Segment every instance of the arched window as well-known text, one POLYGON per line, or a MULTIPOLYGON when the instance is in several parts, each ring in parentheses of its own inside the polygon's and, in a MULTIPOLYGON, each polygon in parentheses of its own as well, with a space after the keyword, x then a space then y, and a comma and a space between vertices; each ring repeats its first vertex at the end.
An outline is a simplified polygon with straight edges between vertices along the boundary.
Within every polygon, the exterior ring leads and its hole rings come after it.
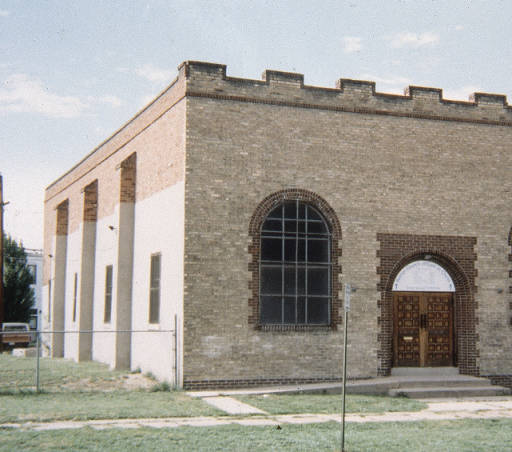
POLYGON ((260 237, 260 246, 259 317, 260 324, 303 325, 326 325, 331 323, 331 282, 332 268, 331 255, 332 239, 328 224, 318 210, 309 204, 299 200, 285 200, 270 211, 262 223, 260 237))

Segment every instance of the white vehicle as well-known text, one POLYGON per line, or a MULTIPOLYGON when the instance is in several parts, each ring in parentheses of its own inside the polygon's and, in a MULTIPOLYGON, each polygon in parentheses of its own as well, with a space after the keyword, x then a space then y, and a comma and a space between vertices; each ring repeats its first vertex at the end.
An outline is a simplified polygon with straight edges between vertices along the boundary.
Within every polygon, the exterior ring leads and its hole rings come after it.
POLYGON ((30 330, 30 327, 28 323, 11 322, 3 323, 2 328, 1 340, 3 344, 12 347, 24 347, 28 346, 33 339, 33 335, 30 330))

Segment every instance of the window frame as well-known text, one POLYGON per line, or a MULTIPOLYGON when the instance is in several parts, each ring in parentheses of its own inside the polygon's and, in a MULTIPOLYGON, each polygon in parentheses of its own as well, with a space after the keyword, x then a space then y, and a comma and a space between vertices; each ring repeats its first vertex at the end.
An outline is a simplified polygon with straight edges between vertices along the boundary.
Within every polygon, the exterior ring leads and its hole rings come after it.
POLYGON ((37 265, 35 264, 29 264, 31 263, 27 264, 27 268, 29 271, 31 275, 31 285, 36 285, 37 283, 37 265))
POLYGON ((104 312, 103 323, 110 324, 112 320, 112 306, 113 284, 113 266, 114 265, 110 264, 105 267, 105 277, 104 300, 104 312))
POLYGON ((341 245, 341 228, 336 213, 326 201, 314 192, 298 188, 286 189, 267 195, 255 208, 249 224, 249 234, 250 242, 247 250, 250 256, 248 267, 250 278, 248 286, 250 291, 248 302, 248 327, 262 331, 306 331, 322 329, 336 330, 341 323, 342 319, 340 315, 341 267, 338 262, 342 252, 341 245), (330 285, 330 305, 328 309, 329 323, 264 323, 260 317, 260 296, 261 258, 260 253, 262 241, 262 227, 270 212, 278 206, 289 200, 300 201, 314 208, 323 220, 331 234, 330 259, 331 265, 329 273, 330 285))
POLYGON ((160 298, 161 288, 161 252, 151 254, 150 261, 149 286, 149 301, 148 324, 160 324, 160 304, 161 296, 160 298), (156 268, 158 268, 158 272, 156 275, 156 268), (158 263, 158 267, 155 267, 156 263, 158 263))
POLYGON ((76 271, 74 274, 74 280, 73 299, 72 323, 76 322, 77 314, 77 308, 78 288, 78 274, 76 271))
POLYGON ((331 255, 332 239, 329 225, 315 207, 306 202, 297 199, 284 201, 272 209, 262 223, 260 234, 261 239, 259 264, 260 282, 259 293, 260 323, 266 325, 275 325, 290 326, 294 325, 317 326, 325 326, 330 324, 331 286, 331 255), (319 275, 324 274, 325 279, 313 289, 311 277, 315 272, 319 275), (316 310, 322 310, 319 320, 315 319, 313 312, 316 304, 316 310), (281 309, 268 315, 265 311, 276 307, 278 303, 281 309), (280 254, 280 258, 264 256, 269 250, 271 254, 280 254), (269 248, 265 245, 276 242, 269 248), (314 246, 315 252, 309 255, 314 246), (270 290, 269 285, 274 287, 270 290))

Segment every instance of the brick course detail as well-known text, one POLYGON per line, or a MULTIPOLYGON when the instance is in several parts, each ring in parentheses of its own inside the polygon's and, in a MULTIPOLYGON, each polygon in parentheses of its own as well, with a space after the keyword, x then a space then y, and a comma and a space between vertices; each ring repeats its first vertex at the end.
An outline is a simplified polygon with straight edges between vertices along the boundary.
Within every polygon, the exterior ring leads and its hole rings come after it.
POLYGON ((294 385, 320 383, 334 383, 342 381, 339 377, 327 377, 323 378, 274 378, 264 379, 266 378, 254 379, 230 380, 189 380, 185 382, 184 389, 191 390, 198 390, 232 388, 236 387, 237 388, 279 385, 294 385))

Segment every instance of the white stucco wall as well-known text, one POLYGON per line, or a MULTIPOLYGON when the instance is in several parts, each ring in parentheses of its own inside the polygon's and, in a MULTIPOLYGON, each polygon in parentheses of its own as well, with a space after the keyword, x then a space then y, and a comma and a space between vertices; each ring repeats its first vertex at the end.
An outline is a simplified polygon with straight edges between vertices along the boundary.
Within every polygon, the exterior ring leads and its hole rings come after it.
MULTIPOLYGON (((175 329, 175 315, 179 316, 177 322, 181 325, 183 304, 183 264, 184 242, 184 182, 178 183, 136 204, 135 211, 135 222, 134 277, 132 307, 132 326, 134 330, 151 331, 147 332, 134 333, 132 337, 132 369, 140 368, 144 372, 151 372, 156 378, 175 384, 174 358, 175 354, 173 334, 166 331, 175 329), (150 258, 154 253, 161 253, 160 324, 149 324, 150 258)), ((177 337, 180 345, 182 342, 181 337, 177 337)), ((177 332, 180 336, 181 326, 177 332)))
POLYGON ((116 258, 117 260, 118 207, 113 215, 101 218, 97 223, 96 238, 95 275, 93 319, 93 329, 97 331, 107 331, 94 333, 92 348, 92 356, 93 360, 99 361, 113 366, 115 358, 115 334, 107 332, 115 330, 115 307, 116 291, 115 278, 117 265, 116 258), (106 268, 109 264, 113 266, 112 303, 111 321, 108 323, 104 323, 106 268))
MULTIPOLYGON (((68 249, 66 267, 66 273, 64 323, 66 331, 77 331, 79 323, 80 283, 80 266, 82 230, 82 224, 80 227, 72 233, 68 235, 68 249), (75 272, 77 275, 77 286, 76 313, 75 322, 73 320, 74 284, 75 272)), ((64 337, 64 357, 76 360, 78 360, 78 334, 74 333, 66 333, 64 337)))

